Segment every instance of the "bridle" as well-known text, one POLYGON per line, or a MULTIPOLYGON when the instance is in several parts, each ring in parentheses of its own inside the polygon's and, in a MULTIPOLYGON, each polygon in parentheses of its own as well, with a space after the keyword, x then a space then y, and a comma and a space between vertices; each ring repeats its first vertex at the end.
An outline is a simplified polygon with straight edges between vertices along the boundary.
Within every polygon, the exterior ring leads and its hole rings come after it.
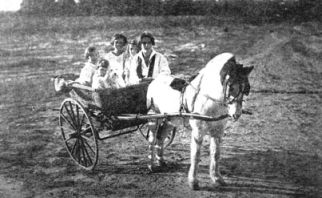
POLYGON ((243 88, 243 82, 241 80, 237 80, 239 88, 238 91, 238 93, 234 95, 236 96, 231 97, 231 87, 233 83, 232 83, 230 79, 226 80, 223 86, 223 90, 224 96, 223 103, 227 105, 229 105, 235 102, 240 103, 243 101, 243 95, 248 95, 249 93, 247 87, 249 86, 247 82, 246 85, 244 89, 243 88))

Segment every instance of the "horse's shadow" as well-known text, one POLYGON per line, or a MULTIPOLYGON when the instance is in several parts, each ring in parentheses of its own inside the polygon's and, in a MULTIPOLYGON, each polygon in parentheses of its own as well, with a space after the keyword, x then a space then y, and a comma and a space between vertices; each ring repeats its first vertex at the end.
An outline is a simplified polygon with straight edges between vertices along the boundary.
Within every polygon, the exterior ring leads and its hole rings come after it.
MULTIPOLYGON (((201 186, 201 190, 219 192, 249 192, 263 194, 283 195, 301 197, 315 197, 320 190, 321 193, 322 171, 321 167, 322 159, 318 155, 314 155, 292 151, 284 151, 286 150, 274 151, 270 150, 264 151, 257 151, 232 148, 223 152, 223 156, 220 162, 221 172, 227 184, 226 186, 216 186, 215 188, 208 177, 209 167, 207 163, 200 166, 200 175, 205 177, 200 179, 205 183, 201 186)), ((209 157, 207 153, 204 157, 209 157)))
MULTIPOLYGON (((214 186, 209 176, 209 153, 203 152, 199 169, 200 191, 222 192, 245 193, 253 193, 275 195, 302 197, 313 197, 322 190, 320 186, 322 179, 322 168, 321 170, 322 159, 318 156, 305 153, 301 153, 293 151, 274 151, 270 150, 264 151, 259 151, 245 150, 233 148, 234 149, 223 149, 223 155, 220 164, 222 175, 227 183, 227 186, 214 186)), ((130 161, 119 163, 116 160, 114 165, 101 164, 97 171, 107 172, 115 174, 156 174, 150 172, 147 168, 148 159, 137 159, 139 160, 128 162, 130 161)), ((190 164, 189 159, 190 149, 179 150, 182 155, 180 159, 168 159, 166 167, 157 170, 157 174, 163 174, 180 173, 187 176, 190 164)), ((175 147, 169 149, 173 154, 177 151, 175 147)))

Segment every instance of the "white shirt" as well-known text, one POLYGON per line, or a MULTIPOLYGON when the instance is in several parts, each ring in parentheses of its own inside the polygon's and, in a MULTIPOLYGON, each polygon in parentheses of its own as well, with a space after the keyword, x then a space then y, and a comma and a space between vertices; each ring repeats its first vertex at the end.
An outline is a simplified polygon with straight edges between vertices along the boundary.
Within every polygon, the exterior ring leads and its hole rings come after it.
POLYGON ((123 76, 124 69, 125 57, 125 53, 123 53, 118 56, 117 56, 111 51, 103 56, 103 58, 109 61, 109 70, 111 70, 116 73, 120 76, 123 76))
POLYGON ((96 72, 93 77, 93 81, 92 88, 98 90, 98 89, 115 88, 119 88, 124 87, 126 86, 122 77, 118 76, 117 73, 112 72, 108 72, 103 76, 99 76, 101 75, 97 72, 96 72))
POLYGON ((128 84, 132 84, 131 81, 130 76, 131 78, 130 74, 131 70, 131 65, 133 65, 134 57, 136 55, 132 56, 128 55, 125 61, 124 72, 125 79, 124 79, 127 85, 128 84))
MULTIPOLYGON (((144 60, 143 53, 141 50, 137 55, 135 55, 131 64, 130 73, 129 79, 130 79, 131 84, 133 84, 140 81, 140 76, 138 76, 138 72, 137 70, 139 66, 141 66, 141 74, 143 78, 148 77, 149 67, 152 65, 147 65, 144 60), (141 65, 139 65, 139 61, 140 63, 141 65)), ((170 75, 171 73, 169 66, 169 64, 165 56, 160 53, 153 50, 149 58, 149 62, 152 64, 151 62, 153 57, 155 56, 154 64, 152 74, 152 78, 155 78, 160 75, 170 75)))
POLYGON ((94 64, 89 62, 86 62, 84 67, 81 70, 80 75, 78 79, 76 81, 84 85, 91 86, 92 84, 92 82, 93 76, 97 68, 98 67, 94 64))

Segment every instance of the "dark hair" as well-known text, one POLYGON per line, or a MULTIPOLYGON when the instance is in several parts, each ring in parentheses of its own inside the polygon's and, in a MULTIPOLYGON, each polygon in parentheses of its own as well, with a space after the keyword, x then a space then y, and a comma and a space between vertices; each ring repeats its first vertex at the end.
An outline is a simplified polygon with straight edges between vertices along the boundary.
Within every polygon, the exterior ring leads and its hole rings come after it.
POLYGON ((130 45, 136 46, 135 47, 137 50, 138 53, 141 49, 141 45, 140 47, 138 40, 137 42, 137 39, 133 39, 127 44, 129 44, 127 48, 127 52, 126 50, 127 55, 130 55, 131 54, 130 50, 131 52, 130 47, 130 45))
POLYGON ((133 39, 128 43, 134 45, 138 45, 139 44, 137 40, 135 39, 133 39))
POLYGON ((120 33, 117 33, 113 35, 111 40, 110 43, 112 45, 114 45, 115 40, 122 39, 124 41, 124 45, 128 44, 127 43, 127 37, 124 35, 120 33))
POLYGON ((152 45, 155 45, 155 39, 151 33, 149 32, 144 32, 140 35, 139 42, 140 46, 142 43, 142 39, 146 37, 146 38, 150 38, 152 45))
POLYGON ((92 46, 90 46, 86 48, 84 54, 85 59, 88 59, 91 53, 95 52, 96 51, 96 47, 92 46))
POLYGON ((105 59, 100 59, 98 62, 98 66, 101 67, 106 68, 107 69, 109 65, 109 61, 105 59))

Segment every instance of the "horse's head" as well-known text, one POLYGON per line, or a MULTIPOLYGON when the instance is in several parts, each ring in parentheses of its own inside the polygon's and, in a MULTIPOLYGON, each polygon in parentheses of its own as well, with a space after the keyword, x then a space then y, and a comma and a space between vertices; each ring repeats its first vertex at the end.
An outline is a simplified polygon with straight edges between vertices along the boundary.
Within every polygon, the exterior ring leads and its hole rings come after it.
POLYGON ((254 67, 253 66, 249 67, 243 67, 243 65, 236 63, 235 58, 231 58, 225 65, 221 71, 221 79, 223 87, 224 99, 224 104, 226 104, 228 108, 228 114, 236 120, 241 116, 242 112, 242 104, 244 95, 248 95, 250 90, 250 86, 249 82, 248 77, 250 73, 253 69, 254 67))

